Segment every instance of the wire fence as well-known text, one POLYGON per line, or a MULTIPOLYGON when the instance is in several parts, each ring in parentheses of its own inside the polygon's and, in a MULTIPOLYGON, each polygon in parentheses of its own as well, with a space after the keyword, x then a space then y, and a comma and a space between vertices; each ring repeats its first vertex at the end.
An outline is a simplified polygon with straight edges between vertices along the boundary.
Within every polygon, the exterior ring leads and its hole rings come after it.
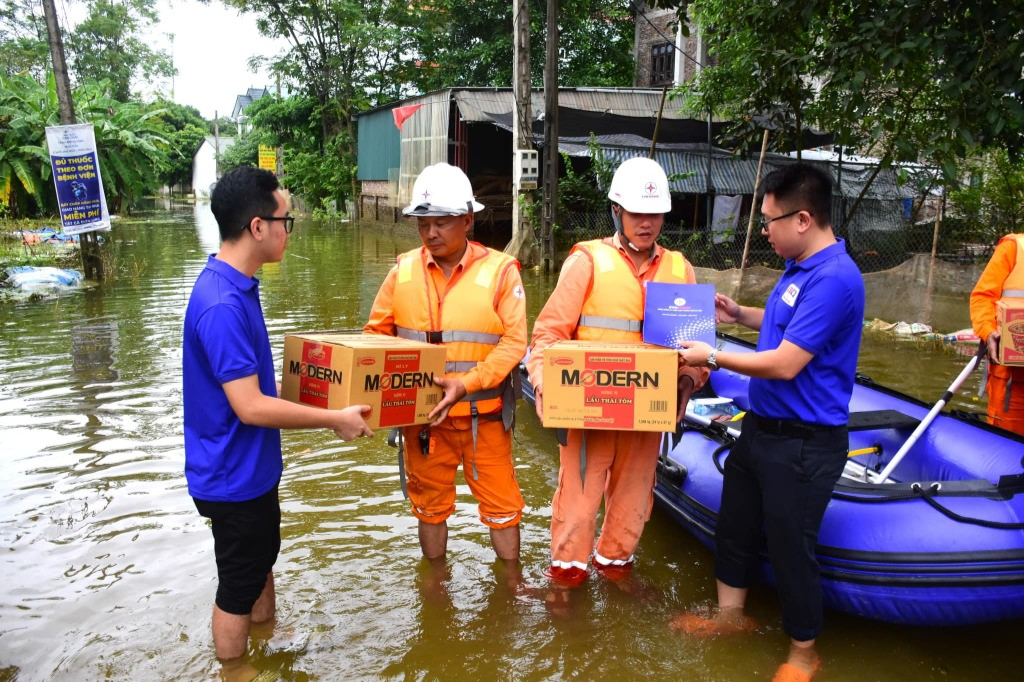
MULTIPOLYGON (((935 232, 934 218, 923 220, 913 221, 913 206, 902 201, 880 200, 863 200, 852 219, 844 222, 843 212, 850 210, 851 201, 842 201, 838 196, 833 208, 833 224, 836 235, 846 240, 848 251, 863 272, 876 272, 893 268, 919 254, 931 254, 935 232)), ((748 197, 744 207, 710 229, 707 225, 692 226, 670 215, 663 226, 659 243, 664 247, 681 251, 695 266, 723 270, 740 267, 746 240, 750 210, 748 197)), ((558 253, 564 254, 577 242, 610 236, 614 230, 609 212, 568 211, 560 214, 555 236, 558 253)), ((961 234, 952 220, 947 228, 939 231, 937 258, 952 263, 984 262, 990 255, 995 242, 991 239, 979 243, 977 234, 961 234)), ((760 265, 774 269, 784 269, 784 260, 777 255, 761 233, 756 214, 750 237, 747 265, 760 265)))

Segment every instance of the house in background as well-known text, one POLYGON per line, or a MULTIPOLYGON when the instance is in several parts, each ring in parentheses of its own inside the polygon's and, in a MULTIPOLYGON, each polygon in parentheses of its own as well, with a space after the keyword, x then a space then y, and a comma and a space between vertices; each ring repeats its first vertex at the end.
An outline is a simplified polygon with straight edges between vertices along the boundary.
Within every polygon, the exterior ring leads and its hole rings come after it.
POLYGON ((266 88, 249 88, 245 94, 236 96, 236 100, 232 111, 231 118, 236 124, 237 130, 237 135, 241 135, 247 132, 252 128, 247 117, 244 112, 249 105, 267 95, 270 91, 266 88))
MULTIPOLYGON (((564 178, 567 161, 579 175, 593 164, 593 143, 613 168, 628 158, 649 155, 657 128, 654 157, 669 176, 673 204, 662 233, 669 243, 687 244, 738 262, 744 247, 743 234, 754 203, 753 190, 760 157, 756 148, 735 153, 721 142, 727 122, 687 119, 677 106, 661 106, 662 88, 602 88, 559 88, 559 175, 564 178)), ((490 247, 505 248, 512 236, 513 171, 512 135, 514 98, 510 88, 448 88, 394 102, 357 114, 359 128, 357 169, 359 218, 372 221, 398 222, 416 176, 424 167, 437 162, 450 163, 464 169, 484 210, 477 216, 473 238, 490 247)), ((877 167, 824 153, 814 158, 831 172, 836 183, 833 224, 840 225, 855 255, 877 253, 879 243, 899 238, 904 227, 903 201, 914 196, 913 190, 899 185, 893 169, 881 169, 862 201, 857 198, 877 167), (858 212, 851 219, 845 212, 858 202, 858 212)), ((608 212, 592 215, 569 208, 559 216, 560 233, 555 252, 590 234, 608 229, 608 212)), ((543 90, 532 92, 532 127, 534 148, 543 148, 543 90)), ((832 135, 805 129, 800 143, 782 151, 817 148, 832 144, 832 135)), ((764 160, 764 173, 797 161, 785 153, 769 153, 764 160)), ((766 242, 757 243, 767 256, 774 254, 766 242)))
POLYGON ((206 136, 193 156, 193 165, 192 186, 196 200, 209 198, 211 188, 218 178, 218 160, 233 143, 235 138, 227 137, 206 136))
POLYGON ((708 64, 707 42, 694 25, 689 22, 689 35, 685 36, 677 22, 675 9, 652 8, 643 2, 639 2, 635 25, 635 61, 636 67, 634 82, 635 87, 660 87, 677 85, 695 78, 703 64, 708 64))

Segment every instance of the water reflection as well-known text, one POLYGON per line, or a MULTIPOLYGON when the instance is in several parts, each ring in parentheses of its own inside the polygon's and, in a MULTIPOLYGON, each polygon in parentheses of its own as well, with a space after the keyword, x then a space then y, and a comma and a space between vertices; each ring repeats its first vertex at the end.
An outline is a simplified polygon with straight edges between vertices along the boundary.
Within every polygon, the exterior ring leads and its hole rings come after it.
MULTIPOLYGON (((0 572, 0 680, 207 679, 218 674, 208 626, 216 580, 212 538, 184 489, 180 370, 181 325, 189 290, 220 238, 207 203, 119 221, 110 237, 120 256, 147 265, 140 275, 57 301, 24 302, 0 308, 0 483, 0 572)), ((286 470, 282 483, 283 547, 278 565, 279 629, 296 631, 306 643, 303 651, 276 650, 272 642, 257 637, 249 662, 271 680, 446 679, 684 679, 716 681, 769 679, 782 655, 776 596, 764 587, 753 590, 751 608, 765 628, 741 640, 692 641, 671 632, 667 623, 677 610, 713 599, 712 555, 656 510, 639 549, 635 591, 595 578, 579 591, 568 618, 552 619, 544 600, 550 500, 558 473, 554 440, 528 409, 521 409, 514 444, 518 478, 527 504, 522 531, 522 578, 503 573, 478 522, 475 504, 465 484, 458 486, 447 563, 441 573, 426 573, 419 554, 415 524, 400 490, 393 452, 379 436, 349 446, 322 432, 290 432, 284 439, 286 470)), ((297 224, 285 262, 257 274, 278 367, 285 331, 362 326, 380 282, 399 254, 417 243, 411 230, 375 231, 348 225, 297 224)), ((977 676, 977 661, 984 660, 988 679, 1021 680, 1014 625, 936 631, 888 626, 830 612, 820 650, 827 661, 821 680, 969 680, 977 676)), ((937 399, 965 362, 941 349, 912 347, 887 338, 866 338, 860 370, 921 397, 937 399)), ((952 285, 953 275, 935 270, 932 297, 924 297, 916 274, 905 284, 883 279, 869 296, 878 317, 928 322, 941 329, 958 329, 967 296, 952 285)), ((557 276, 528 270, 524 274, 529 314, 536 317, 557 276)), ((740 298, 749 303, 766 295, 779 273, 750 270, 740 298)), ((701 274, 701 279, 735 287, 735 274, 701 274)))
POLYGON ((197 201, 194 205, 193 214, 196 233, 200 246, 204 253, 211 254, 219 251, 220 241, 219 227, 213 214, 208 201, 197 201))

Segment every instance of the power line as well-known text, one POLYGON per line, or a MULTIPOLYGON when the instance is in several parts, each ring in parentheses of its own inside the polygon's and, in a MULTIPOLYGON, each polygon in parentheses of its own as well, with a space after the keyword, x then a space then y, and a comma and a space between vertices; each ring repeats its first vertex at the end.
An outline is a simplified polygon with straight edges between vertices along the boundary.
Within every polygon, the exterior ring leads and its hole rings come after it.
POLYGON ((658 26, 654 24, 644 11, 637 6, 634 0, 628 0, 630 5, 638 16, 642 16, 647 23, 653 28, 655 32, 663 38, 667 42, 672 45, 674 51, 678 52, 698 66, 702 68, 705 66, 699 61, 690 55, 684 50, 675 48, 675 38, 670 38, 664 34, 658 26))

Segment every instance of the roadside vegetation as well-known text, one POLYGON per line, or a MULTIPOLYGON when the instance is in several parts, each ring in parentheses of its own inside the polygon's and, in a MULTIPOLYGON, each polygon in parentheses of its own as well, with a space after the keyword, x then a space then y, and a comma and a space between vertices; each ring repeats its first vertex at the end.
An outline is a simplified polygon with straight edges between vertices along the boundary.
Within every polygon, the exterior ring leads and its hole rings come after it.
MULTIPOLYGON (((763 129, 771 129, 770 147, 797 138, 806 127, 834 132, 846 152, 879 156, 883 165, 916 162, 939 171, 907 177, 907 181, 958 192, 951 227, 987 237, 1020 225, 1019 207, 1024 205, 1024 34, 1019 29, 1023 0, 985 0, 937 5, 926 0, 780 0, 770 3, 737 3, 732 0, 652 0, 694 21, 709 52, 697 79, 677 88, 672 106, 685 107, 692 115, 732 120, 735 150, 758 149, 763 129)), ((432 0, 425 2, 338 0, 313 5, 295 0, 224 0, 228 4, 254 16, 263 35, 284 40, 289 47, 265 64, 289 96, 265 96, 245 111, 253 127, 223 154, 222 170, 256 161, 259 144, 283 148, 284 182, 315 211, 343 205, 357 194, 355 114, 394 100, 447 87, 508 87, 513 77, 512 4, 505 0, 432 0)), ((64 32, 78 118, 95 125, 110 212, 128 215, 135 200, 161 186, 189 180, 193 153, 214 127, 194 109, 163 100, 141 101, 138 84, 168 78, 175 72, 167 52, 141 38, 158 20, 154 0, 87 0, 87 20, 64 32)), ((12 0, 0 9, 0 221, 54 215, 55 199, 43 128, 59 121, 41 8, 31 0, 12 0)), ((631 86, 634 81, 633 44, 639 20, 633 0, 561 0, 560 21, 560 86, 631 86)), ((542 86, 546 25, 543 8, 531 3, 531 83, 542 86)), ((586 199, 593 177, 569 175, 564 189, 586 199)), ((233 130, 232 122, 221 119, 220 130, 233 130)))
POLYGON ((692 17, 699 31, 708 37, 708 63, 697 79, 676 88, 676 99, 696 117, 714 116, 735 122, 731 132, 736 149, 759 149, 764 129, 771 130, 769 148, 798 138, 806 127, 833 132, 846 152, 880 158, 879 171, 896 163, 923 164, 938 171, 905 178, 923 190, 941 188, 950 192, 958 229, 969 230, 988 240, 1019 227, 1024 193, 1024 33, 1020 30, 1021 0, 979 0, 936 3, 925 0, 779 0, 769 3, 738 3, 733 0, 656 0, 652 3, 692 17))

